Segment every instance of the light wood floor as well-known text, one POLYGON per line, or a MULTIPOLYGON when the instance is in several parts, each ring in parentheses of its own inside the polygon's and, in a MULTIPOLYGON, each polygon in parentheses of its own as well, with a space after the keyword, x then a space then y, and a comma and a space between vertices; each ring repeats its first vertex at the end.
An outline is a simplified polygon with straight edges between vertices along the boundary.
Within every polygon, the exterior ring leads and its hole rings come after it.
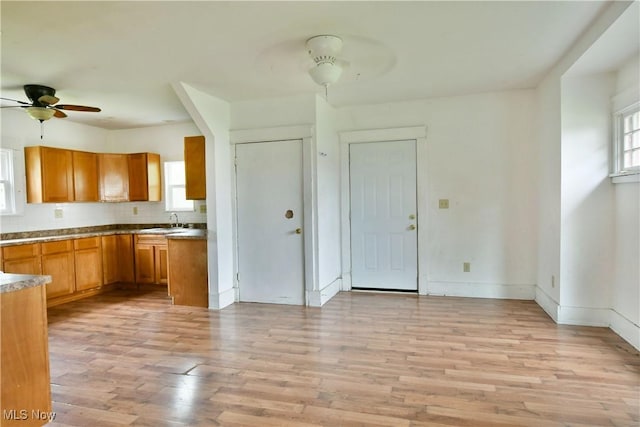
POLYGON ((221 311, 172 306, 161 292, 119 291, 49 309, 52 395, 57 416, 51 426, 269 426, 559 426, 639 426, 640 354, 607 328, 557 326, 534 302, 352 293, 340 293, 321 309, 261 304, 236 304, 221 311))

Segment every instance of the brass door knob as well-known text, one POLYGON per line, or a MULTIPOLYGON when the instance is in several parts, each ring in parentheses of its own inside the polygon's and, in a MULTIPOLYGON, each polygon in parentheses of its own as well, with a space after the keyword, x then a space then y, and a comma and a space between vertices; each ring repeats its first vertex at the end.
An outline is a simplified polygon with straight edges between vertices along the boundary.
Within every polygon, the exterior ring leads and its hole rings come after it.
POLYGON ((408 229, 411 230, 415 230, 416 228, 417 227, 413 224, 409 225, 408 229))
POLYGON ((296 234, 302 234, 302 228, 297 228, 295 231, 296 234))

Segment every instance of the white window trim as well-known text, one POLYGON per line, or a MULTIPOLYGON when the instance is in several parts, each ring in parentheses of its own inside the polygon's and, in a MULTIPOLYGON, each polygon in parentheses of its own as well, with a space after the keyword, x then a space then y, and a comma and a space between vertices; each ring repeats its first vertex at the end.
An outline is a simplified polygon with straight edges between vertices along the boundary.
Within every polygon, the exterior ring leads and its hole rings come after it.
POLYGON ((15 154, 15 150, 8 148, 0 148, 0 150, 8 155, 9 159, 8 168, 9 166, 9 175, 7 180, 0 179, 0 182, 9 184, 4 188, 8 189, 6 200, 9 205, 8 209, 0 209, 0 215, 5 216, 14 215, 18 214, 17 209, 19 201, 17 194, 18 194, 16 178, 16 166, 17 160, 15 154))
POLYGON ((619 183, 640 182, 640 167, 636 167, 629 169, 622 169, 623 140, 622 136, 623 132, 623 122, 622 117, 627 114, 637 111, 640 111, 640 102, 636 102, 626 107, 618 110, 614 112, 612 121, 613 125, 612 162, 612 173, 608 176, 612 179, 612 183, 619 183))
POLYGON ((165 178, 164 186, 165 196, 165 212, 195 212, 195 200, 187 200, 191 202, 191 207, 187 208, 175 207, 173 204, 173 200, 171 196, 171 188, 185 188, 186 184, 171 184, 168 179, 167 168, 167 163, 176 163, 180 162, 184 163, 184 161, 176 161, 165 161, 163 167, 165 178))

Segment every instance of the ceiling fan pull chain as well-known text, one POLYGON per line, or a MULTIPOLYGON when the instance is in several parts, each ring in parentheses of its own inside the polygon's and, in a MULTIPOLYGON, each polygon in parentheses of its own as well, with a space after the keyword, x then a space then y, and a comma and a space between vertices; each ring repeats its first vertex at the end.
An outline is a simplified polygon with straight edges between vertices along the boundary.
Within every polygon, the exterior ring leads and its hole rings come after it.
POLYGON ((40 120, 40 127, 41 133, 40 137, 42 141, 43 138, 44 124, 44 121, 42 120, 40 120))

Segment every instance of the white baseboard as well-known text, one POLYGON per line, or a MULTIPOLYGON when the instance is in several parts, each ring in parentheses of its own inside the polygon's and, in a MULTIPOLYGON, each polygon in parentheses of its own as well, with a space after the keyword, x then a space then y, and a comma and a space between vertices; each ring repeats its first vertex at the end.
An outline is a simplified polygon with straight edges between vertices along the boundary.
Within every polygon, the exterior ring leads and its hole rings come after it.
POLYGON ((236 288, 233 287, 219 293, 209 293, 209 309, 218 310, 226 307, 234 303, 236 294, 236 288))
POLYGON ((320 307, 330 300, 334 296, 341 290, 342 284, 342 278, 338 278, 330 284, 326 286, 322 289, 317 291, 309 291, 307 294, 307 302, 309 306, 316 307, 320 307))
POLYGON ((611 310, 607 308, 600 308, 578 307, 566 306, 560 305, 558 308, 558 316, 557 323, 562 324, 584 326, 607 327, 610 325, 610 314, 611 310))
POLYGON ((427 295, 453 296, 462 297, 484 298, 505 299, 513 299, 534 300, 536 293, 536 285, 532 284, 528 285, 480 283, 458 282, 445 282, 429 281, 427 287, 427 295))
POLYGON ((551 317, 554 322, 558 323, 558 311, 559 305, 557 301, 556 301, 543 290, 539 287, 536 287, 535 302, 551 317))
POLYGON ((610 315, 610 328, 612 330, 635 348, 640 351, 640 326, 634 323, 616 311, 612 309, 610 315))

